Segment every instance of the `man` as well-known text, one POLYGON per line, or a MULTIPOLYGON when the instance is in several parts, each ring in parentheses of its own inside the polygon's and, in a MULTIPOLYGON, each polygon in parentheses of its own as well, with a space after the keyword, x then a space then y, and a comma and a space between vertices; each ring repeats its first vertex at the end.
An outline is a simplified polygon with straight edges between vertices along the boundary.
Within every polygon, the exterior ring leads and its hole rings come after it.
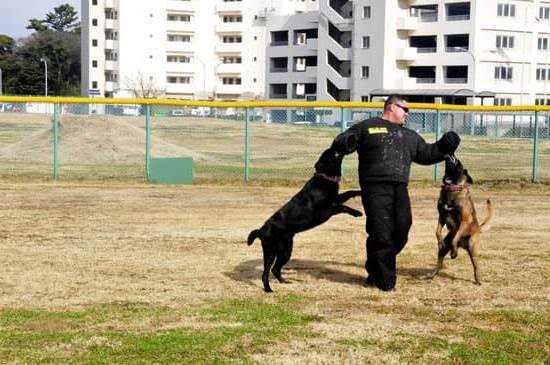
POLYGON ((366 228, 368 236, 366 244, 367 258, 365 266, 368 276, 365 283, 370 286, 374 285, 384 291, 393 291, 396 284, 396 257, 406 244, 412 221, 410 202, 407 187, 412 162, 427 165, 442 161, 445 155, 454 152, 460 143, 460 137, 454 132, 446 132, 441 139, 433 144, 427 144, 419 134, 403 126, 409 111, 408 104, 404 97, 392 94, 385 102, 382 116, 369 119, 356 124, 335 138, 331 147, 340 153, 347 154, 357 151, 359 158, 358 172, 362 195, 362 201, 367 219, 366 228))

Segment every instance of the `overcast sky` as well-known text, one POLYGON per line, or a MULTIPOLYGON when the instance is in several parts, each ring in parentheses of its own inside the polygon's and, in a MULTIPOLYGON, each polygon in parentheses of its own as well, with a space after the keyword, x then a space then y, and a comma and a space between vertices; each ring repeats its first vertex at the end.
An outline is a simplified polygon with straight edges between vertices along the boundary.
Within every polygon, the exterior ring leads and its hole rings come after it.
POLYGON ((29 19, 35 18, 38 19, 45 19, 45 15, 50 12, 56 7, 63 4, 68 4, 74 7, 77 11, 80 18, 80 8, 81 0, 0 0, 0 34, 4 34, 16 39, 30 35, 32 32, 25 27, 29 24, 29 19))

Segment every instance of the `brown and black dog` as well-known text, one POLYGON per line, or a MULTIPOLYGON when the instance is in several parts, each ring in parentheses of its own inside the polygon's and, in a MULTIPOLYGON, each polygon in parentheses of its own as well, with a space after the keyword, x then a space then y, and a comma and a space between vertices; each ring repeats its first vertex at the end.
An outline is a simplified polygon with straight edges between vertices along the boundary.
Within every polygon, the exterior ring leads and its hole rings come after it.
POLYGON ((302 189, 268 219, 261 228, 252 230, 249 235, 247 241, 248 245, 252 244, 256 238, 260 238, 263 250, 264 268, 262 276, 262 280, 265 292, 272 292, 269 282, 270 270, 280 282, 284 282, 281 272, 282 267, 289 261, 292 253, 294 235, 315 227, 325 222, 334 215, 345 213, 357 217, 362 216, 362 212, 342 204, 349 199, 361 195, 361 191, 349 191, 339 194, 339 184, 343 156, 332 149, 327 149, 321 155, 315 166, 315 173, 302 189))
POLYGON ((480 237, 483 226, 486 231, 493 217, 494 210, 492 202, 487 199, 487 215, 484 221, 479 225, 473 201, 471 197, 469 187, 473 182, 472 177, 468 174, 468 170, 464 168, 460 160, 453 155, 446 155, 445 160, 445 173, 437 206, 439 215, 436 233, 438 244, 438 261, 436 270, 428 278, 433 279, 442 268, 444 258, 450 250, 452 260, 457 257, 459 246, 467 250, 473 266, 475 283, 481 285, 479 269, 480 237), (444 225, 448 231, 447 235, 443 239, 442 232, 444 225))

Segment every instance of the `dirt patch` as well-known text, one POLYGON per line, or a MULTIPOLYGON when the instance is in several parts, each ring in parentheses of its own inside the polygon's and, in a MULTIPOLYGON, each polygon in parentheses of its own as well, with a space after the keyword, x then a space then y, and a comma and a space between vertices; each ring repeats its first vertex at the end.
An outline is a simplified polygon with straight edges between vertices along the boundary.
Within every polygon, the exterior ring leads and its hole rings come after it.
MULTIPOLYGON (((95 117, 67 115, 63 117, 59 125, 59 152, 63 163, 78 163, 111 161, 122 164, 142 163, 145 155, 146 135, 145 130, 122 118, 118 118, 99 116, 95 117)), ((0 160, 22 161, 29 162, 53 162, 52 142, 53 138, 53 127, 46 125, 44 130, 34 133, 7 147, 0 149, 0 160)), ((196 161, 208 160, 207 156, 187 148, 167 142, 157 137, 151 137, 152 153, 153 157, 191 157, 196 161)))

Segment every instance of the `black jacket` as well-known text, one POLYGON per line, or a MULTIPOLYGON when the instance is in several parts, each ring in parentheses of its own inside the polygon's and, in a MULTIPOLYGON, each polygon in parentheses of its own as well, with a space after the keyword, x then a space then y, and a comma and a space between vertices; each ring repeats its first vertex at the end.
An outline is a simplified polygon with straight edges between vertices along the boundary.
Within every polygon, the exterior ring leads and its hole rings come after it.
POLYGON ((414 131, 381 118, 375 117, 358 123, 336 137, 331 147, 342 154, 347 154, 357 151, 359 158, 359 180, 362 185, 367 182, 375 182, 380 181, 408 183, 412 161, 424 165, 433 164, 442 161, 445 153, 454 152, 456 146, 449 152, 444 138, 433 145, 426 143, 423 138, 414 131))

